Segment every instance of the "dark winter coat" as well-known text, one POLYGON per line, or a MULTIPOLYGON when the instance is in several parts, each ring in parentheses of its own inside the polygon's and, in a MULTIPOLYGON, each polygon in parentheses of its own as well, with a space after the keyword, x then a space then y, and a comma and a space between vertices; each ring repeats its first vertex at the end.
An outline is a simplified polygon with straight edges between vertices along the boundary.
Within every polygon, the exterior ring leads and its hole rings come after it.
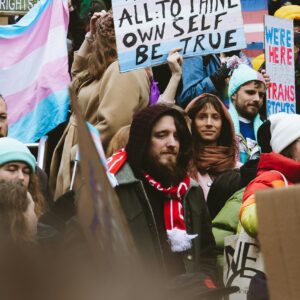
MULTIPOLYGON (((150 202, 146 194, 142 181, 136 178, 129 164, 126 162, 116 175, 119 186, 116 186, 116 190, 138 250, 144 258, 157 263, 159 267, 164 269, 164 260, 158 232, 150 202)), ((216 266, 215 245, 214 237, 212 233, 211 222, 202 191, 196 182, 192 182, 190 187, 184 196, 183 200, 184 216, 188 234, 199 234, 193 241, 193 245, 191 249, 183 253, 182 257, 184 264, 186 273, 201 272, 213 278, 215 277, 216 266)))

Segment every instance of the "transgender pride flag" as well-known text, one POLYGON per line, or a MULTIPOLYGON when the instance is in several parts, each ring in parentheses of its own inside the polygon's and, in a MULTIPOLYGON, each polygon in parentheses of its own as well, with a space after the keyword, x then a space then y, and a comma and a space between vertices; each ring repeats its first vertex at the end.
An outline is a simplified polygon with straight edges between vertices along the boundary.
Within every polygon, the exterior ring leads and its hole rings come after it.
POLYGON ((264 15, 268 14, 268 0, 241 0, 242 13, 244 22, 244 27, 247 45, 247 49, 243 51, 247 56, 251 58, 263 53, 264 33, 264 15))
POLYGON ((66 41, 66 36, 68 24, 68 7, 67 0, 41 0, 16 24, 12 25, 0 26, 0 92, 4 97, 8 105, 9 135, 25 143, 34 142, 61 123, 65 121, 67 117, 69 101, 68 96, 68 85, 70 81, 68 70, 68 61, 66 41))

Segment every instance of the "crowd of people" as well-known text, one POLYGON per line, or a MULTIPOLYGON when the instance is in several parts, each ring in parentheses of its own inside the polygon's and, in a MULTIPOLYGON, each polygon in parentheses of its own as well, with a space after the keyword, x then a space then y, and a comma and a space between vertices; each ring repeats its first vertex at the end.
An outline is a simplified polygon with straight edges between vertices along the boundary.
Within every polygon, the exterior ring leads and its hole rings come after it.
MULTIPOLYGON (((195 299, 199 296, 216 299, 235 290, 225 287, 222 281, 224 238, 238 232, 241 227, 252 237, 256 238, 259 231, 256 212, 255 192, 263 189, 289 186, 300 182, 300 93, 299 89, 300 59, 299 55, 300 39, 300 6, 290 1, 269 1, 270 11, 280 17, 293 19, 294 23, 296 96, 297 100, 297 114, 277 113, 266 120, 265 109, 266 93, 271 79, 264 69, 263 61, 254 69, 251 61, 241 50, 218 54, 182 58, 179 48, 168 53, 167 69, 163 66, 120 73, 117 56, 116 39, 112 12, 106 3, 99 0, 92 3, 81 19, 78 9, 79 3, 69 5, 71 18, 69 37, 71 85, 84 118, 99 131, 102 144, 108 158, 108 170, 116 179, 115 189, 134 241, 138 256, 166 278, 178 280, 176 293, 186 285, 192 287, 186 295, 185 299, 195 299)), ((76 200, 83 187, 84 181, 77 160, 78 144, 77 121, 72 108, 69 119, 52 155, 49 173, 37 167, 36 158, 23 143, 9 137, 8 114, 5 98, 0 95, 0 223, 1 239, 12 245, 24 247, 42 245, 42 250, 54 245, 59 247, 77 238, 76 200)), ((85 257, 87 251, 80 249, 85 257)))

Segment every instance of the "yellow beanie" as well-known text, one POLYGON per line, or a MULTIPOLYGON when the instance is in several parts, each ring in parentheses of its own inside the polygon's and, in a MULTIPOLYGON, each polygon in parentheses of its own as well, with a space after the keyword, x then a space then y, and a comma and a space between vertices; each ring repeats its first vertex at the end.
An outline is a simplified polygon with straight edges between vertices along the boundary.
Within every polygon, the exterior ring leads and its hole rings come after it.
POLYGON ((298 5, 285 5, 287 6, 283 6, 276 11, 274 15, 276 17, 295 20, 300 20, 300 6, 298 5))
POLYGON ((264 62, 265 60, 265 55, 263 54, 259 54, 261 55, 256 56, 252 61, 253 68, 257 71, 258 71, 264 62))

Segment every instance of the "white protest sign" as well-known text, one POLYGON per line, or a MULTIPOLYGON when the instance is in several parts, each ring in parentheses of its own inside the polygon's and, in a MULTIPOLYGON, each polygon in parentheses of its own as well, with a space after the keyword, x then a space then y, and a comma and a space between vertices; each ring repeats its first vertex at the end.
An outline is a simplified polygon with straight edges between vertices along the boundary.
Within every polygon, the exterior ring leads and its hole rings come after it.
POLYGON ((262 255, 255 239, 250 237, 247 233, 242 230, 240 234, 225 237, 224 242, 224 260, 223 277, 224 283, 226 287, 237 286, 241 289, 235 293, 231 294, 227 299, 232 300, 247 300, 247 296, 251 279, 260 271, 264 272, 264 264, 262 255))
POLYGON ((1 15, 10 14, 24 14, 34 6, 37 2, 37 0, 0 0, 0 13, 1 15))
POLYGON ((293 21, 291 20, 278 18, 270 16, 265 16, 265 46, 266 70, 271 79, 271 83, 267 93, 267 116, 281 112, 292 113, 296 113, 295 82, 294 57, 294 50, 293 21))
POLYGON ((160 64, 166 61, 169 52, 175 48, 182 48, 181 53, 184 57, 198 55, 223 52, 245 48, 246 46, 240 0, 129 0, 112 0, 113 11, 119 62, 121 72, 160 64))

